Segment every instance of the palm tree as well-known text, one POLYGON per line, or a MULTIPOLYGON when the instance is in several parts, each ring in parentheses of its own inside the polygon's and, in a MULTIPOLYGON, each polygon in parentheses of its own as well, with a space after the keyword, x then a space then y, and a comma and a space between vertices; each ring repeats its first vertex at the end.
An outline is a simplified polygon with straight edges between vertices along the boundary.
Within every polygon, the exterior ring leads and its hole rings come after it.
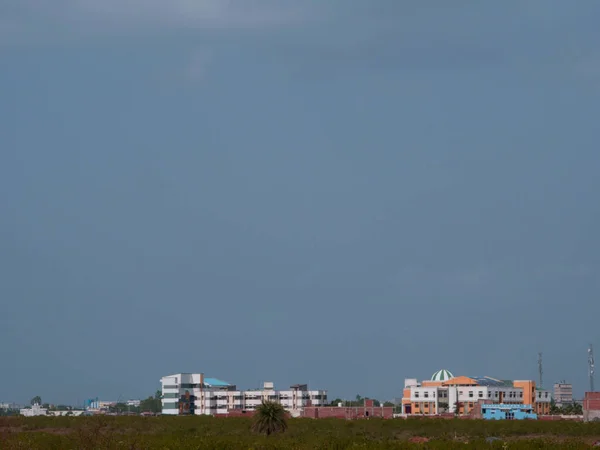
POLYGON ((252 426, 252 431, 269 436, 274 433, 284 432, 287 428, 286 412, 282 405, 278 403, 270 401, 263 401, 261 405, 256 410, 254 417, 254 422, 252 426))

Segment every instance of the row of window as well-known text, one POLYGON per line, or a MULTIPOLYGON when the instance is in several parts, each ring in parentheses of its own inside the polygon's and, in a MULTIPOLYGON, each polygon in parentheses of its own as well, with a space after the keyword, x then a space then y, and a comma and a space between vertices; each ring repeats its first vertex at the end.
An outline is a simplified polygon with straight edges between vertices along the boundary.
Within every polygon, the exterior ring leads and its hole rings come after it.
MULTIPOLYGON (((507 398, 523 398, 523 392, 522 392, 509 391, 507 398)), ((434 391, 431 392, 431 397, 429 391, 425 391, 423 394, 423 398, 436 398, 436 392, 434 391)), ((493 396, 497 398, 499 395, 499 390, 494 392, 488 392, 490 398, 493 396)), ((442 397, 447 398, 447 391, 441 391, 439 397, 442 398, 442 397)), ((484 398, 484 391, 478 391, 477 394, 479 398, 484 398)), ((467 391, 470 398, 474 398, 474 390, 467 391)), ((415 398, 420 398, 420 392, 415 390, 414 395, 415 398)), ((459 395, 464 395, 464 391, 459 391, 459 395)), ((548 392, 545 392, 545 398, 548 398, 548 392)), ((542 398, 540 392, 539 398, 542 398)))

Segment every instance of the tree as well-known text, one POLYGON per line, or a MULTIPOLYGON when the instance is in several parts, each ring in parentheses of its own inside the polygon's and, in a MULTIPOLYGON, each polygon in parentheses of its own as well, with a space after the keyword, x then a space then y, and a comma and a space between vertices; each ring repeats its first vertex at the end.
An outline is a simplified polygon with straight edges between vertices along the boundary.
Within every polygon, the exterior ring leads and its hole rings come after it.
POLYGON ((393 402, 387 401, 383 403, 383 407, 392 407, 396 406, 393 402))
POLYGON ((264 401, 256 410, 253 418, 252 431, 254 432, 268 436, 275 433, 280 433, 287 430, 287 422, 285 410, 281 404, 269 401, 264 401))
POLYGON ((455 416, 461 415, 460 414, 460 408, 462 404, 461 402, 457 401, 454 404, 454 408, 455 408, 454 412, 455 416))
POLYGON ((161 399, 162 395, 160 390, 157 390, 154 395, 155 396, 150 396, 146 399, 141 401, 139 409, 141 412, 145 412, 160 413, 162 410, 162 404, 161 399))
POLYGON ((35 404, 41 405, 42 404, 42 400, 40 396, 39 395, 34 397, 33 397, 30 402, 31 405, 33 406, 35 404))

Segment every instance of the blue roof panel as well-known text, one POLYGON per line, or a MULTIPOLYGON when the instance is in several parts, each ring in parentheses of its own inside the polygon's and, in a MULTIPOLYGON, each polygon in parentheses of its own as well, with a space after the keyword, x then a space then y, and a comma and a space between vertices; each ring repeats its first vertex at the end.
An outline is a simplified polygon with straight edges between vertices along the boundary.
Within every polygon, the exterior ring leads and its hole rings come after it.
POLYGON ((230 386, 230 383, 214 378, 205 378, 204 381, 205 384, 216 387, 225 387, 230 386))
POLYGON ((505 386, 504 382, 501 381, 487 376, 472 376, 468 378, 470 378, 476 381, 478 385, 482 386, 495 387, 500 387, 505 386))

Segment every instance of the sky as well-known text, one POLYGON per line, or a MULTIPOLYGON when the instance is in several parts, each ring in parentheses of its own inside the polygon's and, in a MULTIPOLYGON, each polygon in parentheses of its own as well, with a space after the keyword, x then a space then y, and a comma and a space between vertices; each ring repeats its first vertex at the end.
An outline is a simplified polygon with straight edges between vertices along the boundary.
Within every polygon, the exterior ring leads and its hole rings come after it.
POLYGON ((508 379, 538 379, 537 354, 543 351, 545 387, 564 378, 580 397, 587 388, 587 347, 593 342, 600 357, 599 127, 600 107, 600 4, 595 0, 507 0, 500 2, 421 0, 102 0, 0 0, 0 401, 26 402, 37 394, 45 401, 77 403, 95 396, 108 400, 146 397, 158 389, 161 376, 181 372, 201 372, 250 389, 268 380, 283 388, 298 382, 329 391, 329 398, 364 396, 385 399, 402 396, 404 378, 428 379, 437 369, 508 379))

